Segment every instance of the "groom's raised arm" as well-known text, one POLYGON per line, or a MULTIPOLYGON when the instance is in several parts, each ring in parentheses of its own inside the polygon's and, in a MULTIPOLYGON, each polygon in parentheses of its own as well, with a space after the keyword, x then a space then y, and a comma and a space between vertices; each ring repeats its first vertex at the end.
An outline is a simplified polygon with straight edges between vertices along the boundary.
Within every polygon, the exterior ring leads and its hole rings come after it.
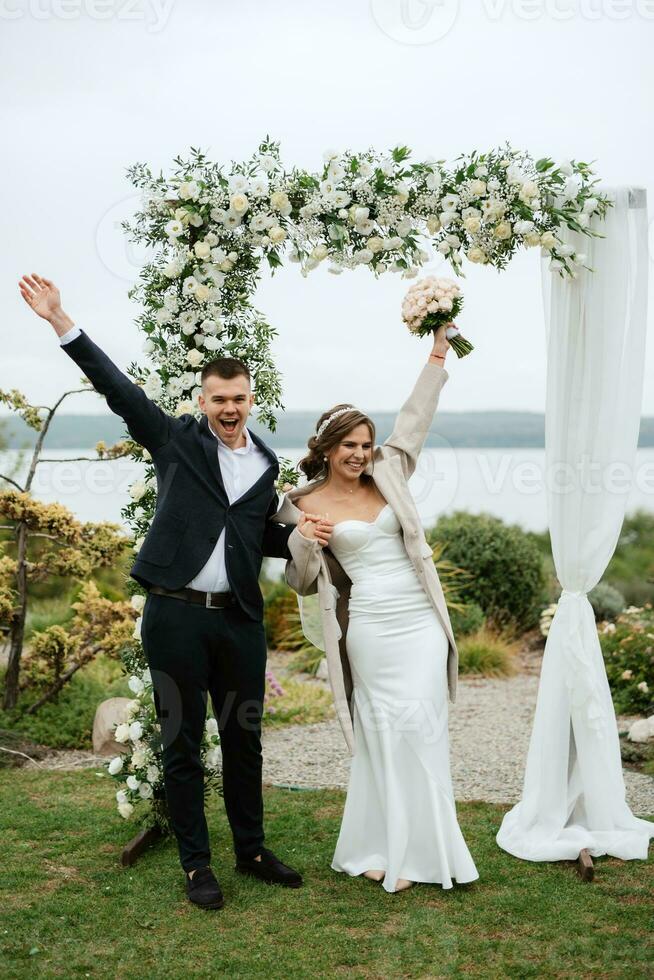
POLYGON ((70 318, 62 309, 59 292, 54 283, 37 275, 23 277, 19 284, 21 294, 30 307, 41 317, 49 322, 57 334, 62 348, 75 362, 91 382, 95 390, 104 396, 110 409, 124 420, 133 439, 152 452, 169 442, 175 420, 164 412, 148 397, 140 386, 131 381, 91 339, 70 318))
POLYGON ((444 329, 440 327, 435 336, 433 349, 415 384, 411 393, 400 409, 392 432, 379 449, 381 456, 399 455, 402 462, 404 476, 408 480, 413 474, 437 408, 441 390, 449 376, 444 367, 445 354, 449 345, 444 335, 444 329))

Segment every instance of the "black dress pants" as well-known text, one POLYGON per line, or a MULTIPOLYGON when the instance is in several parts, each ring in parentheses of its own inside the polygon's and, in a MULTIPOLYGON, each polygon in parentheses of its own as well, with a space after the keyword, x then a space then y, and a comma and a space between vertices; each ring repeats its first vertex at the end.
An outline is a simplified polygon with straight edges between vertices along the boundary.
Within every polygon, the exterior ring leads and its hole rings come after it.
POLYGON ((252 620, 238 606, 214 609, 166 596, 148 594, 142 618, 142 643, 152 676, 156 711, 162 730, 164 786, 170 818, 177 840, 181 863, 186 872, 210 864, 210 845, 204 809, 204 772, 201 763, 201 745, 205 727, 207 692, 211 697, 221 740, 224 800, 237 858, 254 858, 264 842, 263 821, 261 732, 267 650, 263 623, 252 620))

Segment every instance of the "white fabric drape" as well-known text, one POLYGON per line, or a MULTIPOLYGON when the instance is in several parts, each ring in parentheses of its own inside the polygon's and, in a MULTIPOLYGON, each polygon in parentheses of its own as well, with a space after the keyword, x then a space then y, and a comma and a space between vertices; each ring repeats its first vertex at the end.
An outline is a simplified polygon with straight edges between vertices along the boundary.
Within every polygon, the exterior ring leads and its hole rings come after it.
POLYGON ((591 227, 606 237, 589 239, 575 232, 567 232, 567 241, 586 254, 593 272, 582 270, 577 280, 565 280, 549 270, 549 260, 544 258, 541 268, 547 330, 546 465, 548 517, 555 567, 562 591, 546 643, 521 801, 506 814, 496 838, 501 848, 518 857, 534 861, 575 859, 584 847, 594 856, 609 854, 621 859, 646 858, 654 823, 634 817, 626 803, 617 725, 592 608, 586 594, 600 581, 619 539, 629 486, 633 477, 641 407, 647 310, 648 236, 646 198, 642 188, 601 188, 615 202, 604 220, 593 217, 591 227))

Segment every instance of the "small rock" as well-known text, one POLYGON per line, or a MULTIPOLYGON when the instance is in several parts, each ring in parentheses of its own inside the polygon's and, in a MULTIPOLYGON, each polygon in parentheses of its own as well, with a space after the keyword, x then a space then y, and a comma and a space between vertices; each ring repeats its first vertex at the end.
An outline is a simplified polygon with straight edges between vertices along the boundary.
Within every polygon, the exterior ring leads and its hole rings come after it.
POLYGON ((628 733, 628 739, 633 742, 643 743, 648 741, 654 737, 654 715, 648 719, 644 718, 635 721, 631 726, 628 733))
POLYGON ((101 702, 95 713, 92 736, 93 751, 96 756, 113 756, 127 751, 129 746, 115 742, 113 736, 115 726, 126 720, 126 710, 130 702, 130 698, 114 697, 101 702))

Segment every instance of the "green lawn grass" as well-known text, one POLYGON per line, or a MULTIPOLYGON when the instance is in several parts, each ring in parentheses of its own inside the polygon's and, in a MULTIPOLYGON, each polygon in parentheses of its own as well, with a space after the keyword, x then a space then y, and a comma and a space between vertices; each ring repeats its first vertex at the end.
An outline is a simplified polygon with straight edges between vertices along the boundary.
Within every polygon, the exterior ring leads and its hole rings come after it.
POLYGON ((220 799, 213 798, 208 809, 214 849, 213 865, 222 883, 227 903, 221 912, 204 912, 186 902, 175 846, 169 840, 156 845, 130 870, 118 866, 120 847, 138 828, 117 816, 107 778, 90 771, 61 773, 17 770, 0 772, 2 871, 0 878, 0 971, 2 976, 147 978, 224 977, 432 977, 469 975, 481 977, 651 977, 654 862, 597 859, 597 880, 591 885, 582 883, 569 862, 536 865, 514 859, 498 848, 494 840, 505 807, 481 803, 458 805, 461 826, 480 873, 478 882, 444 892, 438 885, 425 885, 391 896, 371 881, 338 875, 329 868, 340 820, 344 794, 338 791, 296 792, 270 788, 265 796, 267 844, 305 874, 305 887, 296 891, 267 886, 234 874, 230 839, 220 799))

